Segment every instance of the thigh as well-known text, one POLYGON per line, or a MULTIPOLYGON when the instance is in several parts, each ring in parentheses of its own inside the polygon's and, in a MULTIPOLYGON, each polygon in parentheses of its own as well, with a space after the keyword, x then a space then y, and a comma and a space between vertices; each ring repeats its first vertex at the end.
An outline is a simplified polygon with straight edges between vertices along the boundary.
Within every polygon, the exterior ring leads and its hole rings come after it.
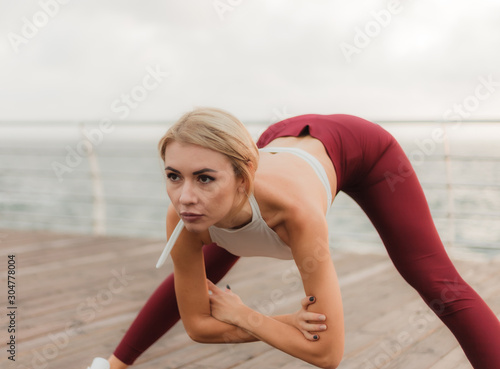
POLYGON ((418 289, 421 284, 429 282, 426 277, 436 278, 439 274, 443 276, 456 275, 456 271, 447 254, 436 228, 426 199, 416 174, 400 145, 394 142, 377 161, 355 190, 346 191, 360 206, 367 215, 377 230, 394 264, 403 277, 412 285, 418 289))

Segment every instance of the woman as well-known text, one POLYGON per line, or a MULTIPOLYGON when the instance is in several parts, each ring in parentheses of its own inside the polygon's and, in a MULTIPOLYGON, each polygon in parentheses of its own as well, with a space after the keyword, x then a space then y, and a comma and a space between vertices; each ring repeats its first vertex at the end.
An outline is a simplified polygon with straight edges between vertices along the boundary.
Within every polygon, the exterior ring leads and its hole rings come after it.
POLYGON ((447 255, 437 232, 419 182, 404 152, 392 136, 379 126, 357 117, 345 115, 302 115, 269 126, 255 145, 243 125, 232 115, 218 109, 198 109, 186 114, 168 131, 159 144, 160 154, 165 164, 168 194, 172 203, 168 210, 167 227, 169 241, 175 243, 171 252, 175 277, 169 276, 151 297, 109 360, 112 369, 126 368, 176 322, 180 316, 190 337, 197 342, 241 342, 261 340, 298 358, 323 368, 337 368, 342 357, 344 340, 342 302, 334 267, 329 254, 326 215, 335 194, 342 190, 353 198, 367 214, 380 235, 396 268, 455 335, 475 369, 500 368, 500 321, 473 289, 462 280, 447 255), (298 313, 271 318, 251 310, 228 288, 222 290, 214 286, 241 256, 261 255, 294 260, 301 274, 306 297, 298 313), (311 258, 315 259, 314 268, 309 267, 311 258), (171 237, 173 230, 179 223, 176 234, 171 237))

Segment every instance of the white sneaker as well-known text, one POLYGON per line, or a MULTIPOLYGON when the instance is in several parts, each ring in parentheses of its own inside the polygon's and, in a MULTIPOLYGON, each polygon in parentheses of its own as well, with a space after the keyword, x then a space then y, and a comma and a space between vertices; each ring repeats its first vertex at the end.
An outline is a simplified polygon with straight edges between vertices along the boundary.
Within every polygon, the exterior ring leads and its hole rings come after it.
POLYGON ((110 366, 109 361, 103 358, 97 357, 98 358, 94 358, 94 359, 91 366, 86 369, 110 369, 110 366))

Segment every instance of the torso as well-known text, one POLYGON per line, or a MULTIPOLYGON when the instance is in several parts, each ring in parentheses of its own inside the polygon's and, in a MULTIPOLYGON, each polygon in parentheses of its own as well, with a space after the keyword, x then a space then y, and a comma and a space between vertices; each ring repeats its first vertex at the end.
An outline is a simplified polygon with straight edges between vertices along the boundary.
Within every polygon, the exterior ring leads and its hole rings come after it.
MULTIPOLYGON (((305 211, 324 216, 326 209, 327 196, 325 188, 312 168, 307 162, 290 153, 282 153, 274 154, 265 152, 260 154, 259 166, 255 178, 255 197, 259 205, 261 213, 268 226, 273 229, 286 244, 290 244, 286 224, 287 219, 293 212, 289 211, 298 206, 305 211)), ((269 143, 266 147, 294 147, 299 148, 311 154, 321 163, 325 170, 331 187, 332 194, 335 195, 337 179, 334 167, 322 143, 318 140, 309 136, 301 137, 280 137, 269 143)))

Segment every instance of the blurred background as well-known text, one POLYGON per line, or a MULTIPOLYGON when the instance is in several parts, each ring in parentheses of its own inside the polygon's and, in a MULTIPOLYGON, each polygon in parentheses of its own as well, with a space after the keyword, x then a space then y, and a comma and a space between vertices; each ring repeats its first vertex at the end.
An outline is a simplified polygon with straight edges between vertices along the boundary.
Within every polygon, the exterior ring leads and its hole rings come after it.
MULTIPOLYGON (((91 234, 165 238, 165 217, 168 200, 156 147, 159 138, 180 115, 196 106, 214 106, 230 111, 242 120, 255 138, 270 124, 294 115, 310 113, 326 114, 341 113, 356 115, 380 124, 400 141, 420 177, 442 239, 450 249, 490 254, 500 251, 500 47, 500 3, 494 0, 374 1, 240 1, 234 0, 152 1, 99 1, 38 0, 0 4, 0 180, 0 228, 91 234)), ((383 250, 377 234, 362 212, 349 198, 340 193, 329 218, 333 248, 344 247, 353 250, 383 250)))

